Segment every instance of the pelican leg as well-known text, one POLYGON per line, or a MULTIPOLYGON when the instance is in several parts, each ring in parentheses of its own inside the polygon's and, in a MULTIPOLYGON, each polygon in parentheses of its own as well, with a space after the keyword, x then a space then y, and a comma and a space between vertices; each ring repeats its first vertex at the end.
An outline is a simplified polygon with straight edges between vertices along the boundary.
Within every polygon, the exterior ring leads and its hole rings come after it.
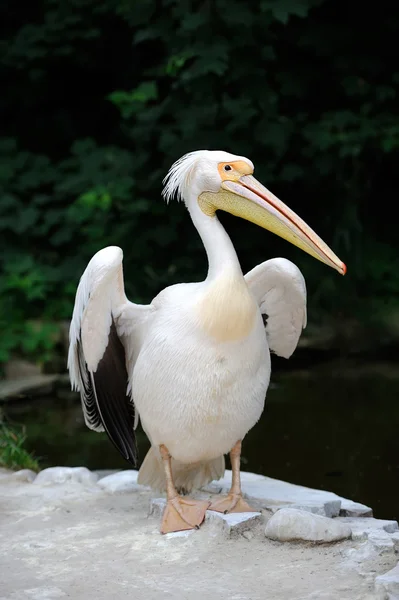
POLYGON ((252 508, 243 500, 242 495, 240 473, 240 471, 241 439, 235 445, 230 452, 230 456, 232 468, 232 483, 231 488, 227 496, 221 498, 211 503, 210 510, 226 514, 232 512, 240 513, 241 512, 257 512, 252 508))
POLYGON ((162 457, 166 480, 167 504, 163 515, 161 527, 161 533, 166 533, 194 529, 198 529, 204 520, 206 511, 210 505, 210 501, 198 501, 182 498, 178 493, 174 484, 173 479, 171 465, 171 456, 165 445, 160 445, 160 452, 162 457))

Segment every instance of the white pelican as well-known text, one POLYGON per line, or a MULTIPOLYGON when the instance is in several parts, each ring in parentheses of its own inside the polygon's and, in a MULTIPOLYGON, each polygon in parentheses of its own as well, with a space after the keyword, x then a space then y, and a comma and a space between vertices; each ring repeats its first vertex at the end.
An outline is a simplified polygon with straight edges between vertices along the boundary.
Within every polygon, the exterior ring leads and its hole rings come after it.
POLYGON ((173 165, 165 179, 164 197, 168 201, 176 196, 184 201, 206 249, 210 269, 204 282, 172 285, 165 289, 148 305, 134 304, 127 299, 124 290, 121 248, 105 247, 91 259, 79 283, 70 330, 68 367, 73 388, 80 391, 86 425, 96 431, 105 431, 121 454, 135 465, 137 453, 134 430, 139 418, 152 446, 139 471, 139 482, 166 491, 167 501, 161 527, 163 533, 200 527, 208 508, 222 512, 251 510, 242 497, 240 479, 241 441, 261 416, 270 377, 270 351, 287 358, 293 353, 306 320, 306 288, 302 274, 290 261, 280 258, 263 262, 244 276, 232 242, 215 214, 220 208, 276 233, 344 275, 347 268, 325 243, 292 211, 253 177, 254 165, 247 158, 220 151, 197 151, 184 156, 173 165), (233 474, 230 494, 212 503, 186 499, 177 490, 191 491, 224 474, 224 454, 229 452, 233 474))

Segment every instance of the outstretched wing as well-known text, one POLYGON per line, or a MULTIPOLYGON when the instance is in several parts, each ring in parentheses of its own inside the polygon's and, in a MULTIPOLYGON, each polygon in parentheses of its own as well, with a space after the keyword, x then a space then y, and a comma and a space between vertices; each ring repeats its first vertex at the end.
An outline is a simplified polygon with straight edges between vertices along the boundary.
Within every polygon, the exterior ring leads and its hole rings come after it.
POLYGON ((260 308, 264 319, 267 338, 270 350, 276 354, 285 358, 289 358, 296 348, 302 331, 306 325, 306 287, 304 279, 299 269, 291 262, 282 258, 276 258, 264 262, 257 266, 245 275, 245 279, 260 308))
POLYGON ((129 380, 128 371, 130 356, 126 357, 126 350, 133 354, 131 346, 134 335, 135 320, 139 322, 150 307, 132 304, 127 300, 124 290, 122 266, 123 253, 119 247, 106 247, 93 256, 81 278, 76 294, 75 303, 70 329, 70 342, 68 358, 68 367, 72 388, 80 392, 85 422, 88 427, 96 431, 106 431, 111 440, 123 457, 135 465, 137 461, 137 448, 134 430, 135 412, 133 401, 128 391, 129 380))

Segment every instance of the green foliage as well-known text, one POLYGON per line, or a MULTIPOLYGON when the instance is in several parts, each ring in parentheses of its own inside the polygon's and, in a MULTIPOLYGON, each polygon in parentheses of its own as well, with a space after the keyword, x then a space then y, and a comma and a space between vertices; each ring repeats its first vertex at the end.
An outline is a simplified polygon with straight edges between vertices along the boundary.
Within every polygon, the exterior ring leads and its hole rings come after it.
POLYGON ((185 152, 200 148, 220 148, 251 157, 259 177, 319 232, 349 266, 345 280, 296 249, 249 224, 222 217, 234 241, 245 270, 270 256, 285 255, 301 266, 309 286, 310 317, 365 316, 379 306, 398 305, 397 226, 379 209, 395 190, 393 179, 399 146, 397 111, 399 74, 394 60, 399 17, 379 6, 378 18, 358 1, 349 4, 339 0, 213 0, 205 3, 194 0, 70 0, 46 0, 23 11, 18 2, 5 1, 0 10, 6 36, 2 42, 4 88, 0 102, 5 117, 0 152, 0 363, 15 351, 46 360, 57 337, 54 332, 60 320, 70 318, 77 281, 92 254, 108 243, 123 247, 128 296, 139 302, 147 301, 165 285, 204 277, 206 266, 203 250, 183 208, 174 203, 167 207, 160 201, 161 181, 172 162, 185 152))
POLYGON ((16 470, 23 469, 30 469, 37 472, 40 468, 37 459, 30 453, 25 450, 24 446, 26 439, 25 428, 17 429, 14 427, 10 427, 4 423, 0 423, 0 467, 16 470))

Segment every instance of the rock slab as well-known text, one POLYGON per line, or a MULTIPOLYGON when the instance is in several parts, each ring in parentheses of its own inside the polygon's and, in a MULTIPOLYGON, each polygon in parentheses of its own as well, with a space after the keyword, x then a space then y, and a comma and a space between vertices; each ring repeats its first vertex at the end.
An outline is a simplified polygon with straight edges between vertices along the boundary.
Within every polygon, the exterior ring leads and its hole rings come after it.
POLYGON ((347 525, 330 518, 325 517, 305 511, 291 508, 283 508, 277 512, 271 517, 266 526, 265 533, 266 537, 274 540, 283 541, 309 541, 317 543, 322 543, 333 542, 350 538, 351 536, 351 528, 347 525))
MULTIPOLYGON (((372 517, 372 509, 366 505, 341 497, 334 493, 322 490, 314 489, 286 482, 261 475, 242 471, 241 476, 243 494, 250 502, 255 503, 260 507, 274 512, 284 507, 295 508, 328 517, 335 517, 339 515, 347 517, 372 517)), ((213 493, 227 493, 231 484, 231 471, 226 471, 224 477, 217 481, 213 482, 203 489, 213 493)))

